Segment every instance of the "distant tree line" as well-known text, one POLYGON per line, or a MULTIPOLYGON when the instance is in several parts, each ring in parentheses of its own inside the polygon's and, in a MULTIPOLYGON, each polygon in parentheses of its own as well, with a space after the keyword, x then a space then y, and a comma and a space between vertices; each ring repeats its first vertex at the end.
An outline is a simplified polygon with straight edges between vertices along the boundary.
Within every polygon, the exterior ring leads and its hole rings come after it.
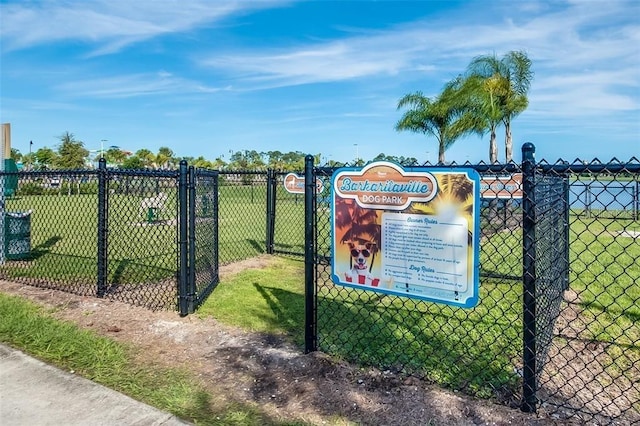
MULTIPOLYGON (((230 151, 229 162, 218 156, 213 162, 202 157, 177 157, 169 147, 160 147, 156 154, 148 149, 141 149, 133 153, 114 147, 92 153, 84 147, 84 143, 76 138, 73 133, 67 131, 59 137, 60 143, 56 150, 46 147, 41 148, 32 153, 22 154, 16 149, 11 149, 11 157, 17 162, 22 162, 25 170, 83 169, 95 167, 101 157, 105 158, 109 167, 124 169, 175 169, 181 160, 185 160, 193 167, 222 170, 263 170, 272 169, 284 171, 300 171, 304 169, 304 161, 307 154, 298 151, 285 153, 278 151, 259 152, 254 150, 230 151)), ((319 153, 315 160, 321 159, 319 153)))

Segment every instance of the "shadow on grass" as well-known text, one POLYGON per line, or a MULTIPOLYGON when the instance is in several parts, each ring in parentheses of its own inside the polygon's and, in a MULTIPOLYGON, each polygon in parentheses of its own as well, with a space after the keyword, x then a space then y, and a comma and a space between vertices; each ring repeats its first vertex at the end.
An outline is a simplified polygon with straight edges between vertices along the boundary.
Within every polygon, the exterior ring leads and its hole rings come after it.
POLYGON ((304 341, 303 327, 300 326, 305 322, 304 303, 304 295, 274 287, 264 286, 254 282, 254 287, 263 298, 274 315, 272 316, 261 315, 263 321, 268 322, 271 329, 280 329, 292 338, 296 345, 301 346, 304 341))
POLYGON ((518 346, 507 335, 517 336, 517 329, 504 332, 514 326, 506 321, 501 323, 457 315, 456 311, 446 307, 431 312, 407 308, 398 298, 386 297, 377 302, 360 300, 339 300, 321 297, 318 301, 318 320, 319 348, 354 362, 396 372, 417 376, 440 385, 484 398, 493 397, 504 401, 513 399, 518 390, 519 378, 515 373, 512 361, 516 357, 518 346))
POLYGON ((45 255, 50 253, 50 249, 63 239, 61 236, 54 236, 49 238, 44 242, 40 244, 33 247, 30 253, 29 259, 36 260, 45 255))
MULTIPOLYGON (((317 301, 318 331, 318 349, 327 353, 358 364, 422 378, 446 387, 484 398, 496 398, 503 402, 518 400, 520 377, 515 373, 514 360, 518 358, 520 349, 520 325, 505 315, 480 309, 473 315, 461 310, 432 304, 417 308, 416 303, 403 298, 374 295, 368 300, 369 294, 361 293, 361 298, 320 296, 317 301)), ((273 329, 280 329, 292 337, 299 347, 304 343, 304 295, 254 283, 255 288, 265 300, 273 314, 262 318, 273 329)))
POLYGON ((257 253, 263 254, 266 253, 266 242, 264 241, 258 242, 257 240, 251 239, 247 239, 247 240, 251 246, 255 249, 257 253))

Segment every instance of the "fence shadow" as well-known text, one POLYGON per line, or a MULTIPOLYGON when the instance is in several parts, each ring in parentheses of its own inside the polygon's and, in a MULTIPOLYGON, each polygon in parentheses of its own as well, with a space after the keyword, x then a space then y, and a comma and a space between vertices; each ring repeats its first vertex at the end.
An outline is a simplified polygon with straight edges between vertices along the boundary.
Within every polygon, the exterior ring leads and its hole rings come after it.
POLYGON ((51 251, 50 249, 63 239, 61 236, 52 236, 42 243, 33 247, 32 248, 30 254, 30 259, 36 260, 47 254, 51 251))
POLYGON ((263 321, 270 323, 270 329, 283 328, 293 339, 296 345, 302 346, 304 339, 303 331, 299 325, 304 323, 304 295, 274 287, 262 285, 254 281, 253 285, 256 290, 263 298, 273 313, 275 317, 268 317, 263 315, 259 315, 263 321))

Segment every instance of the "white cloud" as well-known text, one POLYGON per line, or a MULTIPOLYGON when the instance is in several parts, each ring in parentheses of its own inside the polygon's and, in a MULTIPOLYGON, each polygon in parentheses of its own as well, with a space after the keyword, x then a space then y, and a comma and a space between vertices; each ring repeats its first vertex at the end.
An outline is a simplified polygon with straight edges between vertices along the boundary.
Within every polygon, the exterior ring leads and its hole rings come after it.
POLYGON ((2 5, 2 24, 0 32, 3 42, 3 50, 16 50, 66 40, 79 40, 96 45, 93 54, 113 53, 130 44, 168 33, 183 32, 219 21, 231 15, 254 9, 269 7, 283 3, 277 0, 265 0, 260 2, 191 0, 187 1, 164 0, 160 1, 120 1, 100 0, 79 2, 67 0, 30 3, 16 2, 2 5))
POLYGON ((290 46, 269 49, 214 52, 200 61, 201 65, 212 68, 233 79, 234 85, 250 90, 315 83, 335 82, 393 75, 403 78, 410 74, 450 79, 463 71, 474 56, 493 53, 501 55, 511 50, 525 50, 532 60, 535 74, 531 94, 531 104, 544 103, 546 109, 561 114, 574 114, 565 106, 574 105, 582 112, 638 110, 640 101, 638 90, 640 86, 640 27, 637 17, 640 12, 640 2, 610 2, 604 8, 602 3, 585 1, 566 4, 538 3, 536 7, 531 4, 523 12, 516 7, 494 11, 495 22, 453 16, 446 20, 410 23, 383 31, 351 31, 339 39, 308 43, 292 40, 290 46))
POLYGON ((209 87, 197 82, 191 81, 177 77, 165 71, 161 71, 157 73, 144 73, 112 77, 93 79, 77 80, 59 85, 55 88, 67 96, 76 97, 117 98, 126 98, 161 94, 212 93, 230 89, 226 87, 209 87))

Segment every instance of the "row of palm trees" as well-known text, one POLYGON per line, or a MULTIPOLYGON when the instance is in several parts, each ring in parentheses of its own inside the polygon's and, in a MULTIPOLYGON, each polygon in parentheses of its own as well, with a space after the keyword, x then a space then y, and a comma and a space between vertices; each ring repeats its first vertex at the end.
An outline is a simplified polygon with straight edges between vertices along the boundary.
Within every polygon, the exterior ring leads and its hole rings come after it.
POLYGON ((408 131, 427 134, 435 137, 438 143, 438 163, 445 164, 445 151, 460 138, 472 134, 482 135, 490 133, 489 157, 490 163, 498 163, 498 153, 496 135, 497 128, 503 124, 505 131, 505 162, 512 162, 512 120, 525 110, 529 104, 527 96, 532 80, 531 61, 523 51, 511 51, 500 58, 495 55, 478 56, 472 60, 463 74, 446 84, 440 94, 431 98, 425 96, 419 91, 405 95, 398 101, 398 109, 408 108, 396 125, 396 131, 408 131))
MULTIPOLYGON (((67 131, 58 137, 60 143, 56 150, 44 146, 33 153, 23 154, 18 150, 12 147, 11 158, 17 163, 21 163, 25 170, 76 169, 96 167, 99 158, 105 158, 109 167, 115 167, 125 169, 175 169, 183 159, 197 168, 239 170, 265 170, 269 168, 286 171, 299 171, 304 169, 305 153, 301 152, 282 152, 278 151, 258 152, 254 150, 234 151, 230 150, 228 162, 221 156, 212 161, 207 160, 202 156, 196 157, 177 157, 169 147, 160 147, 156 153, 146 148, 140 149, 134 153, 123 150, 114 145, 103 150, 89 151, 84 147, 84 143, 76 138, 74 134, 67 131)), ((316 154, 316 162, 320 161, 320 154, 316 154)))
POLYGON ((147 149, 141 149, 134 154, 114 146, 98 151, 89 151, 84 147, 84 143, 76 138, 73 133, 67 131, 59 136, 60 143, 56 150, 48 147, 43 147, 32 153, 22 154, 16 149, 11 149, 11 158, 17 162, 21 162, 26 170, 69 169, 81 169, 89 167, 94 167, 100 158, 105 158, 108 165, 127 168, 171 168, 177 166, 180 159, 175 158, 173 151, 166 147, 159 148, 158 152, 154 153, 147 149))

